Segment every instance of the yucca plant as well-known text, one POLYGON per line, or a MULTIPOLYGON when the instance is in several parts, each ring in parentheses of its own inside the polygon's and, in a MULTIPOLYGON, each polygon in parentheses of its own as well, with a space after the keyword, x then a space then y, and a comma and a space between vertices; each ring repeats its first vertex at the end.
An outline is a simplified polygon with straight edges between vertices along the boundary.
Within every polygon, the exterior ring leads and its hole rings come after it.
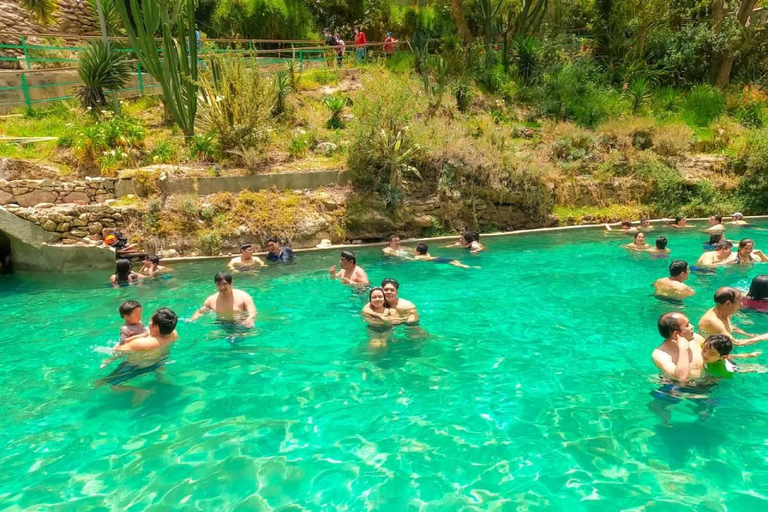
POLYGON ((331 115, 325 124, 328 129, 341 129, 345 127, 345 122, 341 119, 341 115, 348 102, 348 98, 336 96, 325 97, 323 102, 330 111, 331 115))
POLYGON ((288 72, 284 71, 280 71, 275 74, 273 83, 275 95, 275 102, 272 111, 273 116, 279 116, 286 112, 287 108, 286 105, 286 101, 288 97, 294 90, 292 86, 288 72))
POLYGON ((517 38, 513 43, 513 59, 518 75, 526 85, 533 82, 535 78, 537 69, 539 65, 539 45, 536 39, 530 36, 517 38))
POLYGON ((625 88, 623 94, 630 104, 630 107, 633 115, 637 115, 650 103, 652 96, 652 87, 650 81, 644 77, 640 76, 633 79, 625 88))
POLYGON ((467 110, 472 100, 472 95, 471 82, 468 76, 462 74, 453 85, 453 91, 457 107, 460 112, 465 113, 467 110))
POLYGON ((41 25, 46 26, 51 25, 55 19, 55 14, 58 6, 56 0, 21 0, 21 6, 30 13, 34 21, 41 25))
MULTIPOLYGON (((412 141, 407 133, 407 128, 396 133, 382 128, 373 139, 374 151, 380 156, 384 173, 389 176, 388 190, 390 198, 400 198, 403 194, 403 186, 408 183, 406 178, 410 173, 421 179, 418 169, 412 165, 412 158, 421 148, 412 141)), ((397 206, 399 201, 389 200, 390 206, 397 206)))
POLYGON ((127 54, 118 50, 112 42, 93 41, 79 54, 78 73, 84 84, 77 92, 84 107, 89 108, 97 112, 101 110, 106 103, 105 89, 110 90, 117 90, 123 87, 129 79, 131 67, 127 60, 127 54))
POLYGON ((299 82, 301 78, 301 63, 295 58, 290 60, 285 63, 285 71, 289 74, 291 88, 295 91, 297 91, 299 82))

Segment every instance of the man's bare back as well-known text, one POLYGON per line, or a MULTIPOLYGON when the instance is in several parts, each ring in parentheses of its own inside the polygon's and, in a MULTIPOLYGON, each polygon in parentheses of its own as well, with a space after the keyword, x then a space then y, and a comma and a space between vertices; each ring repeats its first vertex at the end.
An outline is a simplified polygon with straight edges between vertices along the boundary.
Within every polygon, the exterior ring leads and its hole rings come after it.
POLYGON ((673 297, 677 297, 677 298, 695 295, 695 291, 689 286, 679 281, 667 277, 656 280, 654 286, 657 295, 673 297))

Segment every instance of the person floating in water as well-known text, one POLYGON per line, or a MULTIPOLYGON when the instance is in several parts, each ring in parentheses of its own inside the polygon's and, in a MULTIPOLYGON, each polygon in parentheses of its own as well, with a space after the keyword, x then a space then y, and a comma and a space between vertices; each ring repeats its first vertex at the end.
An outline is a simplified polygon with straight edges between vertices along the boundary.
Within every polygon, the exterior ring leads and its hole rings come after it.
MULTIPOLYGON (((428 247, 426 243, 420 242, 415 249, 415 255, 414 259, 420 261, 430 261, 436 263, 446 263, 461 268, 467 269, 471 267, 462 263, 455 259, 436 257, 430 255, 428 251, 428 247)), ((473 267, 477 269, 481 267, 473 267)))
POLYGON ((757 357, 762 353, 759 351, 743 354, 732 354, 733 344, 732 340, 729 336, 721 334, 716 334, 707 338, 702 345, 702 358, 704 362, 704 369, 708 377, 719 379, 729 379, 733 377, 735 373, 765 373, 766 368, 759 365, 751 365, 735 366, 731 360, 757 357))
POLYGON ((645 235, 641 230, 635 233, 633 242, 622 246, 623 248, 636 251, 648 251, 653 249, 650 245, 646 243, 645 239, 646 239, 645 235))
POLYGON ((731 324, 731 317, 740 310, 742 302, 742 295, 740 291, 731 287, 721 287, 716 291, 714 296, 715 306, 707 311, 702 317, 699 322, 699 329, 703 336, 711 336, 717 334, 721 334, 729 336, 733 341, 734 345, 739 346, 746 346, 768 339, 768 334, 758 336, 750 334, 731 324), (737 340, 732 334, 738 334, 749 337, 743 340, 737 340))
POLYGON ((407 251, 401 247, 400 243, 401 243, 400 237, 397 235, 391 235, 389 238, 388 245, 382 249, 383 253, 388 256, 406 258, 410 257, 407 251))
MULTIPOLYGON (((623 220, 620 224, 621 229, 617 232, 628 234, 636 233, 638 230, 637 228, 633 227, 631 221, 627 220, 623 220)), ((606 231, 614 231, 609 224, 605 223, 604 226, 606 229, 606 231)))
POLYGON ((191 322, 196 320, 203 315, 211 311, 215 312, 221 319, 232 321, 240 320, 243 327, 249 328, 253 327, 257 313, 256 307, 252 298, 247 292, 233 288, 233 281, 232 277, 229 273, 221 271, 216 274, 214 278, 217 292, 207 298, 203 306, 194 314, 190 320, 191 322))
POLYGON ((148 277, 152 277, 156 275, 170 273, 173 269, 160 265, 160 259, 157 255, 153 254, 147 254, 141 269, 140 268, 139 273, 143 275, 148 277))
POLYGON ((390 308, 394 309, 399 317, 401 322, 408 324, 414 324, 418 323, 419 319, 417 308, 412 302, 405 299, 399 298, 399 284, 397 280, 390 278, 382 280, 381 287, 383 290, 386 301, 390 308))
POLYGON ((688 263, 682 260, 676 260, 671 262, 669 269, 669 277, 660 278, 654 284, 656 295, 674 298, 683 298, 695 295, 695 291, 689 286, 684 283, 690 277, 690 269, 688 263))
POLYGON ((748 293, 742 300, 742 307, 762 312, 768 312, 768 275, 757 275, 752 281, 748 293))
POLYGON ((240 248, 241 255, 239 257, 235 257, 231 259, 228 265, 228 269, 235 271, 247 271, 252 270, 257 267, 264 267, 267 265, 259 258, 254 256, 251 244, 243 244, 240 248))
POLYGON ((362 285, 366 286, 370 284, 367 274, 362 267, 357 266, 355 253, 351 251, 342 251, 340 257, 340 264, 341 270, 336 271, 336 264, 329 269, 329 273, 332 279, 341 279, 344 284, 358 285, 362 285))
POLYGON ((267 261, 281 263, 293 263, 295 256, 294 252, 290 247, 282 246, 277 237, 270 237, 267 242, 268 251, 266 254, 267 261))
POLYGON ((155 372, 158 377, 162 377, 163 365, 168 356, 170 346, 179 338, 175 330, 178 319, 177 315, 168 308, 160 308, 154 312, 150 320, 148 333, 143 336, 133 338, 115 347, 115 352, 125 356, 127 360, 122 363, 109 375, 95 382, 94 387, 109 385, 115 391, 125 391, 134 392, 134 403, 148 395, 149 391, 122 385, 127 381, 144 374, 155 372))
POLYGON ((118 259, 116 262, 116 269, 114 274, 110 278, 110 282, 114 287, 118 287, 124 285, 134 284, 140 281, 144 277, 132 271, 132 266, 130 261, 126 259, 118 259))
POLYGON ((710 227, 706 230, 711 233, 722 233, 725 231, 725 227, 722 223, 722 215, 712 215, 709 219, 710 227))
POLYGON ((768 257, 760 250, 754 249, 754 241, 750 239, 744 239, 739 242, 737 251, 729 261, 729 263, 739 265, 747 265, 754 263, 768 262, 768 257))
POLYGON ((713 251, 706 252, 700 256, 696 263, 696 266, 701 267, 715 267, 729 264, 733 256, 732 252, 733 244, 727 240, 720 240, 713 251))
POLYGON ((740 212, 736 212, 731 215, 731 219, 732 219, 729 223, 730 225, 741 226, 748 226, 749 224, 744 219, 744 215, 740 212))
POLYGON ((674 223, 670 224, 671 227, 676 228, 694 228, 697 226, 688 224, 687 219, 686 217, 682 216, 679 216, 675 217, 674 223))
POLYGON ((480 237, 479 233, 472 231, 463 231, 460 235, 458 240, 456 243, 446 246, 446 248, 460 247, 460 248, 468 250, 470 254, 476 254, 485 250, 484 246, 479 241, 480 237))

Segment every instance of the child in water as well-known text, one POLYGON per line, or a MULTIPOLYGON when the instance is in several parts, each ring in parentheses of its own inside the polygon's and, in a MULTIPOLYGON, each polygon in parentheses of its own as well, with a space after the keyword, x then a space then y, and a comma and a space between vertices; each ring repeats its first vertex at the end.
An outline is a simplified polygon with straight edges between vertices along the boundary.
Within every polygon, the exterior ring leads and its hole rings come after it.
POLYGON ((760 351, 744 354, 731 354, 733 346, 732 340, 729 336, 721 334, 709 336, 702 345, 702 357, 705 364, 705 370, 708 376, 719 379, 731 379, 735 373, 764 373, 767 369, 760 365, 749 365, 738 367, 733 364, 731 359, 738 358, 748 358, 760 356, 760 351))
POLYGON ((121 345, 136 338, 148 335, 148 331, 141 321, 142 313, 142 307, 140 303, 136 301, 130 300, 122 303, 119 308, 119 312, 125 323, 120 329, 120 335, 119 344, 121 345))

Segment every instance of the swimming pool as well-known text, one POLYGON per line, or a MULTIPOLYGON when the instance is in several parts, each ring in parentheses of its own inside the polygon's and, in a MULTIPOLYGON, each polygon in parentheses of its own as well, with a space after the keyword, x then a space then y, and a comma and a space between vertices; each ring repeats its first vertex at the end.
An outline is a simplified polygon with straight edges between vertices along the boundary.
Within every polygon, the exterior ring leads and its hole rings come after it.
MULTIPOLYGON (((768 375, 741 374, 710 392, 718 403, 711 418, 701 423, 685 402, 672 408, 672 422, 665 426, 647 407, 658 384, 649 353, 661 342, 654 325, 659 314, 682 307, 695 323, 709 306, 714 289, 728 283, 743 287, 768 264, 747 269, 722 269, 713 276, 691 276, 697 295, 681 306, 651 297, 653 279, 666 275, 669 260, 629 254, 618 247, 630 237, 581 230, 481 240, 491 251, 475 256, 429 244, 432 255, 453 255, 482 269, 461 270, 447 265, 387 260, 377 248, 358 251, 359 261, 374 282, 390 276, 401 280, 401 295, 418 305, 427 337, 400 332, 386 351, 369 350, 366 330, 358 315, 364 300, 327 276, 327 268, 338 261, 338 252, 302 254, 294 267, 271 267, 254 276, 235 275, 235 285, 252 293, 259 311, 255 332, 233 344, 212 318, 178 326, 181 339, 173 348, 163 383, 148 375, 130 383, 152 392, 141 405, 132 406, 132 395, 91 386, 110 371, 98 368, 121 325, 116 307, 127 298, 143 302, 145 324, 153 308, 168 306, 187 319, 213 290, 213 275, 223 264, 212 262, 178 265, 173 279, 117 290, 107 287, 108 275, 0 275, 2 372, 0 412, 0 509, 7 510, 330 510, 364 511, 551 510, 755 511, 768 507, 768 375)), ((664 230, 674 257, 695 261, 706 237, 701 232, 664 230)), ((742 313, 737 321, 746 331, 768 332, 768 314, 742 313)), ((757 248, 768 249, 768 231, 729 229, 729 239, 754 238, 757 248)), ((755 362, 768 365, 768 352, 755 362)))

